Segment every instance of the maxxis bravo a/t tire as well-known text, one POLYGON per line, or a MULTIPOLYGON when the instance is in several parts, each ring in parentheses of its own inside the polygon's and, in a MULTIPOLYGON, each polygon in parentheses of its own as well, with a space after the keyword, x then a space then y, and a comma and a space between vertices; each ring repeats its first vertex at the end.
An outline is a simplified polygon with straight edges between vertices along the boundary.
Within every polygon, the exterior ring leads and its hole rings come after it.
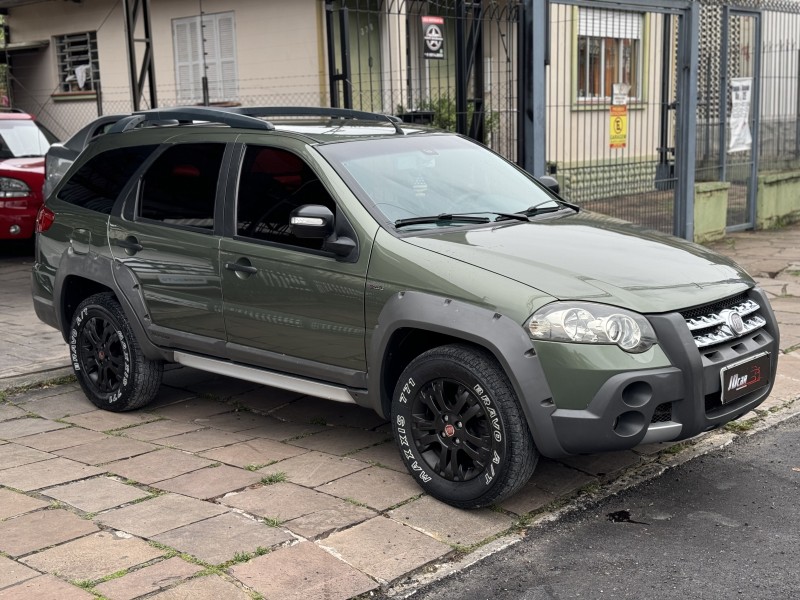
POLYGON ((153 400, 161 384, 163 369, 162 361, 147 359, 142 352, 127 317, 112 293, 99 293, 88 298, 79 305, 73 316, 69 332, 70 359, 77 379, 88 398, 99 408, 116 412, 128 411, 143 407, 153 400))
POLYGON ((494 357, 481 349, 459 344, 453 344, 432 349, 415 358, 404 371, 398 381, 392 401, 391 422, 402 459, 412 476, 427 493, 458 508, 475 508, 494 504, 511 495, 528 481, 538 460, 538 453, 513 389, 503 370, 494 357))

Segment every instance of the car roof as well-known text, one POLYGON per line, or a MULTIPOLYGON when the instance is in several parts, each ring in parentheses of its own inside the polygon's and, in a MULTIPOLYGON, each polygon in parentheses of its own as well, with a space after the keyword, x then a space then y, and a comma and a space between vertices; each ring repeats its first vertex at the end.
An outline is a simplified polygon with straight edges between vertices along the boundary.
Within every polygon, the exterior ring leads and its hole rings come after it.
POLYGON ((0 120, 34 120, 32 115, 20 111, 12 110, 0 110, 0 120))

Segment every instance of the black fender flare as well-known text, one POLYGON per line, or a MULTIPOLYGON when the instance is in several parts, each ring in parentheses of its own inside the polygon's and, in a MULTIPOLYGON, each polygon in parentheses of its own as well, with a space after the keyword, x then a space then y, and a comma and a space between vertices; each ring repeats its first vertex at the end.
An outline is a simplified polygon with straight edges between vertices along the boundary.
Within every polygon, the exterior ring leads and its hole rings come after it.
POLYGON ((369 344, 367 358, 370 373, 377 370, 377 374, 368 378, 368 396, 371 408, 388 419, 392 397, 387 394, 384 383, 387 353, 394 334, 400 329, 413 329, 446 335, 483 348, 493 355, 506 373, 516 393, 535 443, 540 452, 546 456, 562 456, 567 454, 557 440, 551 418, 555 408, 543 369, 523 326, 512 319, 487 308, 457 300, 423 292, 409 291, 395 294, 386 303, 380 313, 369 344))

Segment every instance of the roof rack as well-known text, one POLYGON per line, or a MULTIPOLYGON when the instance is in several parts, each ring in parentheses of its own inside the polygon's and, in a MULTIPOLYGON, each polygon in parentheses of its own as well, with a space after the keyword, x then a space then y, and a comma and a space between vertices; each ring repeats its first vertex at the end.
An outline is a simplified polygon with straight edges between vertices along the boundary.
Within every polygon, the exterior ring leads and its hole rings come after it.
POLYGON ((190 123, 196 121, 206 121, 224 124, 235 127, 264 130, 275 130, 274 126, 268 122, 246 115, 234 113, 227 109, 207 107, 176 107, 135 112, 131 116, 121 119, 106 133, 121 133, 132 129, 138 126, 142 126, 169 123, 190 123))
POLYGON ((319 116, 367 121, 389 122, 394 128, 396 133, 404 136, 404 132, 399 125, 400 121, 397 117, 376 113, 336 108, 302 107, 233 107, 229 108, 209 107, 176 107, 135 112, 130 116, 121 119, 110 128, 108 133, 121 133, 135 128, 139 126, 188 123, 203 121, 218 123, 236 127, 269 131, 276 129, 272 123, 262 120, 261 117, 300 117, 319 116))

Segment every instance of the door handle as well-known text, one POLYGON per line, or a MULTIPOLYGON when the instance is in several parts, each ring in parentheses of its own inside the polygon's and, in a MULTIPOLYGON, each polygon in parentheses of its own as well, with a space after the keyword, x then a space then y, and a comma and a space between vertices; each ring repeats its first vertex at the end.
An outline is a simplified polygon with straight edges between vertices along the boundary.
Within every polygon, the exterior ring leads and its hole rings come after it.
POLYGON ((244 264, 231 262, 225 263, 225 268, 232 271, 236 272, 240 272, 248 274, 254 274, 258 272, 257 268, 251 265, 244 264))
POLYGON ((128 236, 127 238, 120 240, 116 240, 116 245, 124 249, 127 254, 131 256, 144 249, 143 245, 139 243, 136 237, 132 236, 128 236))

